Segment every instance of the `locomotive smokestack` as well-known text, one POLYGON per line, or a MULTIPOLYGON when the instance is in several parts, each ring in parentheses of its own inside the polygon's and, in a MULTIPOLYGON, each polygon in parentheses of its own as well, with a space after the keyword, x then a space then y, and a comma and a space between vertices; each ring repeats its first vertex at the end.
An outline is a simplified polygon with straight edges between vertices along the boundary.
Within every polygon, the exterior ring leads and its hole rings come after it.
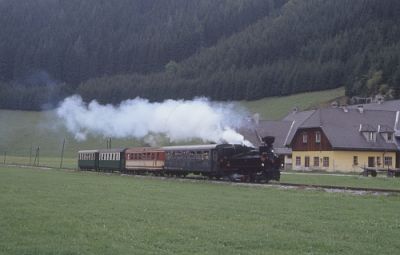
POLYGON ((273 147, 272 146, 275 140, 275 137, 271 136, 265 136, 267 137, 263 137, 262 140, 265 144, 266 145, 269 147, 273 147))

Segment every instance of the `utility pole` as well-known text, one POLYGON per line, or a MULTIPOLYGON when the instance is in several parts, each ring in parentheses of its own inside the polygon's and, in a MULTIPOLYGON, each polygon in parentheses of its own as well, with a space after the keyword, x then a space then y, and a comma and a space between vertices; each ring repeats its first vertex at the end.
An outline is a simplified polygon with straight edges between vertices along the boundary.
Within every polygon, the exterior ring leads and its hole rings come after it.
POLYGON ((65 139, 64 137, 63 141, 61 155, 60 170, 62 167, 63 161, 64 151, 65 143, 65 139))
POLYGON ((111 149, 111 138, 107 138, 107 149, 111 149))

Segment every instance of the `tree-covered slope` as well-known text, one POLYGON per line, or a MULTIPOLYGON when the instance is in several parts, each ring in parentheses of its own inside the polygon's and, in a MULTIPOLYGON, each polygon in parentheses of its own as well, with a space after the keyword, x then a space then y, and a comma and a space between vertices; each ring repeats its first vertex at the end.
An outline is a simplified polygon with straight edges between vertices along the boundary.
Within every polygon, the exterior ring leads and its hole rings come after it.
POLYGON ((169 0, 104 1, 92 0, 69 1, 53 0, 20 1, 2 0, 0 4, 1 39, 0 45, 0 87, 0 106, 10 108, 37 108, 50 97, 60 98, 65 95, 79 92, 86 100, 97 99, 103 102, 117 103, 124 99, 140 96, 155 100, 170 98, 192 98, 196 96, 206 96, 220 100, 250 100, 270 96, 286 95, 298 92, 313 91, 346 86, 346 95, 370 95, 378 92, 399 97, 400 75, 400 2, 396 0, 280 0, 169 0), (38 71, 44 72, 57 82, 49 86, 47 79, 39 79, 40 85, 32 86, 31 77, 38 71), (41 94, 44 84, 52 88, 50 95, 41 94))

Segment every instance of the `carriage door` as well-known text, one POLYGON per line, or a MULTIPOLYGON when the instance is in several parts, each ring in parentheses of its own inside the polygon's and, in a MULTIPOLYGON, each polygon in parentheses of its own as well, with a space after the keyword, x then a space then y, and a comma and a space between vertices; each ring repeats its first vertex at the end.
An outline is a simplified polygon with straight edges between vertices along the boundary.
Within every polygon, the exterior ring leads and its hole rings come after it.
POLYGON ((368 157, 368 167, 375 167, 375 157, 368 157))
POLYGON ((218 154, 217 149, 216 151, 215 149, 210 151, 211 153, 211 171, 216 171, 220 170, 218 168, 218 154))

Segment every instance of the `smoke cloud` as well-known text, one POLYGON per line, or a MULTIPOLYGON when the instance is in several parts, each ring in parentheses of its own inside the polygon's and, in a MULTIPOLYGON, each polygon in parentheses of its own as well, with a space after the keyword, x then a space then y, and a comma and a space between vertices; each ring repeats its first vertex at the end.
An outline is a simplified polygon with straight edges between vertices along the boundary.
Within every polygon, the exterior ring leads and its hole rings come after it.
POLYGON ((234 130, 242 125, 245 119, 243 114, 238 113, 233 104, 212 103, 207 98, 200 98, 188 101, 182 100, 169 100, 159 103, 152 103, 145 99, 139 98, 123 101, 119 106, 107 105, 102 105, 95 101, 86 104, 80 96, 73 96, 66 99, 62 102, 57 110, 58 117, 62 119, 68 131, 74 134, 77 140, 85 140, 88 135, 101 135, 106 137, 125 138, 143 138, 152 134, 165 134, 172 142, 189 140, 195 138, 201 139, 205 142, 213 142, 220 143, 225 142, 237 144, 243 144, 252 145, 244 140, 243 136, 238 133, 234 130))

